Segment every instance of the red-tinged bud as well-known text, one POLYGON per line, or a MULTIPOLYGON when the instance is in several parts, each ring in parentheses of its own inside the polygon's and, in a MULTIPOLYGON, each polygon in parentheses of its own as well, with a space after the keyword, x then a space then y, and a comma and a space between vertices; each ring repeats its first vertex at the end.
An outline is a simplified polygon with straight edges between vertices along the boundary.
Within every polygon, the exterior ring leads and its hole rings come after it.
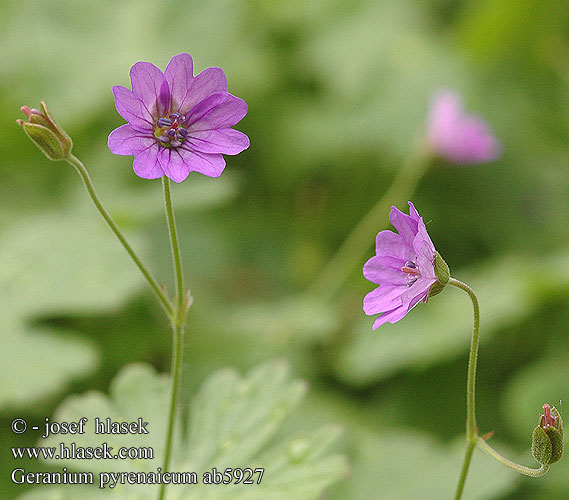
POLYGON ((532 453, 535 459, 542 465, 550 465, 560 460, 563 453, 563 425, 561 416, 555 407, 551 408, 548 404, 543 404, 544 413, 540 417, 539 424, 534 430, 532 436, 532 453))
POLYGON ((66 159, 71 154, 72 144, 72 140, 57 124, 51 116, 44 102, 41 100, 41 105, 42 111, 26 106, 21 106, 21 111, 28 116, 28 121, 21 120, 17 120, 18 125, 22 127, 27 135, 50 160, 57 161, 66 159))

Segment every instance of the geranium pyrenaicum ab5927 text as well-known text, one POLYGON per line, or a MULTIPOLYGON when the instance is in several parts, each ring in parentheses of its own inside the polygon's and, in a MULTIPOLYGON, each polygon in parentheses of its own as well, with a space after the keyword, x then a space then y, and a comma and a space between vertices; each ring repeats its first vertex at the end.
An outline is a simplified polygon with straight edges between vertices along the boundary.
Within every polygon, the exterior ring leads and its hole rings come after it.
POLYGON ((193 61, 189 54, 183 53, 172 57, 163 74, 159 68, 148 62, 138 62, 130 70, 132 90, 119 86, 113 87, 116 108, 118 112, 128 123, 116 129, 109 135, 108 146, 115 155, 134 155, 133 167, 136 174, 142 178, 151 179, 159 178, 165 175, 176 182, 182 182, 193 170, 211 177, 218 177, 224 169, 225 161, 222 154, 236 155, 249 146, 249 139, 245 134, 231 128, 247 114, 247 103, 227 92, 227 81, 222 68, 211 67, 193 77, 193 61))
POLYGON ((363 303, 364 312, 368 315, 383 313, 374 321, 373 330, 387 322, 394 323, 401 319, 420 301, 426 302, 432 286, 439 281, 435 269, 435 248, 426 230, 425 224, 410 201, 410 215, 405 214, 395 207, 391 208, 390 221, 399 234, 389 230, 380 231, 376 238, 376 255, 367 261, 363 269, 364 278, 380 286, 365 296, 363 303))

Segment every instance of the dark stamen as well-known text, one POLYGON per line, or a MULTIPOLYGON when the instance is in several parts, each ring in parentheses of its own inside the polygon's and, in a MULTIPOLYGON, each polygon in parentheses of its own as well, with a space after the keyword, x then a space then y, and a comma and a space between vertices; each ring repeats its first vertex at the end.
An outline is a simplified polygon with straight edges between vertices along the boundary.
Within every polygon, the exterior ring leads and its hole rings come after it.
POLYGON ((158 127, 168 127, 172 125, 172 121, 170 119, 166 118, 160 118, 157 123, 158 127))

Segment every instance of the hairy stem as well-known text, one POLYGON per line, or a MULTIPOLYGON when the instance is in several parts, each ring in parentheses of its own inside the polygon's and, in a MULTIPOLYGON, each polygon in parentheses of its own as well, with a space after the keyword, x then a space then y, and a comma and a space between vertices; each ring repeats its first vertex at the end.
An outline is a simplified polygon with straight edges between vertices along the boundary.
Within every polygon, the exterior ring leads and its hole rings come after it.
POLYGON ((477 441, 477 429, 475 411, 475 387, 476 371, 479 343, 479 326, 480 318, 479 303, 476 295, 472 289, 466 284, 451 277, 447 283, 463 290, 469 295, 473 305, 474 318, 469 357, 467 381, 467 407, 466 428, 467 446, 462 469, 456 491, 455 500, 460 500, 463 491, 471 460, 473 451, 477 441))
POLYGON ((466 284, 453 278, 450 278, 448 284, 466 291, 472 300, 474 317, 473 331, 471 341, 468 367, 467 386, 467 416, 466 425, 467 439, 470 441, 474 439, 477 433, 475 410, 475 386, 477 362, 479 345, 479 326, 480 318, 479 303, 476 295, 472 289, 466 284))
POLYGON ((466 450, 462 468, 455 496, 455 500, 460 500, 463 492, 464 487, 470 464, 475 445, 475 441, 469 441, 466 450))
POLYGON ((546 474, 551 466, 548 465, 543 465, 538 469, 534 469, 516 463, 504 457, 488 444, 485 440, 478 436, 476 439, 476 445, 488 454, 503 464, 522 474, 532 477, 540 477, 546 474))
MULTIPOLYGON (((190 305, 190 299, 184 288, 183 269, 180 248, 170 190, 170 180, 164 176, 163 180, 164 200, 173 260, 174 274, 176 286, 176 309, 172 320, 173 332, 173 347, 171 376, 172 378, 168 425, 166 439, 163 472, 168 472, 173 444, 173 438, 178 408, 180 385, 183 369, 184 330, 187 313, 190 305)), ((166 483, 161 483, 158 500, 164 500, 166 492, 166 483)))

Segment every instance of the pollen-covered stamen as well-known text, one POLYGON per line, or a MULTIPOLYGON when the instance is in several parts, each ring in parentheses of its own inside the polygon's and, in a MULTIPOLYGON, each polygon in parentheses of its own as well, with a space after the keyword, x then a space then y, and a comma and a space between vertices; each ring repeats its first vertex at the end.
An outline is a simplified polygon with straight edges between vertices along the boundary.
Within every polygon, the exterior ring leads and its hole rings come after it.
POLYGON ((154 135, 163 146, 168 147, 177 147, 181 145, 189 132, 182 126, 184 116, 178 113, 173 113, 166 117, 162 117, 157 121, 154 135))
POLYGON ((421 274, 416 265, 414 261, 406 261, 404 266, 401 269, 402 272, 408 274, 407 285, 410 286, 416 282, 419 277, 421 277, 421 274))
POLYGON ((550 407, 547 403, 543 405, 544 414, 541 417, 540 421, 540 425, 543 429, 544 428, 549 426, 554 427, 556 422, 556 417, 551 414, 551 409, 550 407))

